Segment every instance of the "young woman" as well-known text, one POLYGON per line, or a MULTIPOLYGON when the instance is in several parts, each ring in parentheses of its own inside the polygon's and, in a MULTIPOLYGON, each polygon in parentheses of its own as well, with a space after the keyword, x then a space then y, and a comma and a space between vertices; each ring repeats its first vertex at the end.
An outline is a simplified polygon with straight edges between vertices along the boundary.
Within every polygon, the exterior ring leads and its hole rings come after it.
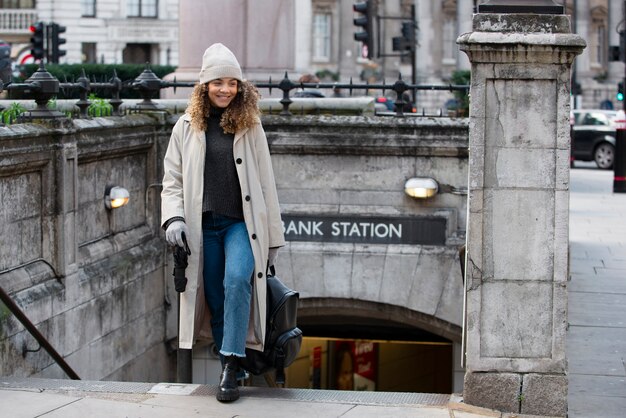
POLYGON ((191 349, 195 340, 208 334, 206 325, 210 324, 213 339, 223 359, 217 400, 228 402, 240 398, 237 383, 238 358, 244 357, 246 347, 262 351, 265 334, 266 275, 268 264, 273 266, 278 248, 285 244, 271 161, 266 137, 259 118, 258 102, 259 96, 255 87, 242 79, 242 73, 235 55, 224 45, 218 43, 210 46, 204 54, 198 83, 192 93, 187 111, 174 126, 164 160, 164 173, 162 197, 162 224, 169 244, 183 246, 183 236, 191 249, 187 274, 189 281, 180 301, 179 348, 191 349))

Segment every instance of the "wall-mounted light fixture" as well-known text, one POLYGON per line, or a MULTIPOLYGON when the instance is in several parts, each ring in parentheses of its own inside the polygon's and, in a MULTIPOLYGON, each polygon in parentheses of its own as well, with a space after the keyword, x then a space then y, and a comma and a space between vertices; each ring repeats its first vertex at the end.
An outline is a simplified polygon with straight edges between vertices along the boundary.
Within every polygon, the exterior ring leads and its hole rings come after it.
POLYGON ((439 193, 449 193, 457 195, 468 195, 467 188, 459 188, 446 184, 439 184, 435 179, 428 177, 415 177, 407 180, 405 184, 405 192, 408 196, 419 199, 425 199, 430 198, 439 193))
POLYGON ((407 195, 414 198, 423 199, 430 198, 437 194, 439 189, 439 186, 436 180, 428 177, 416 177, 408 179, 406 182, 404 190, 407 195))
POLYGON ((129 192, 125 188, 117 186, 108 185, 105 189, 104 199, 105 207, 108 209, 115 209, 123 206, 127 204, 129 200, 129 192))

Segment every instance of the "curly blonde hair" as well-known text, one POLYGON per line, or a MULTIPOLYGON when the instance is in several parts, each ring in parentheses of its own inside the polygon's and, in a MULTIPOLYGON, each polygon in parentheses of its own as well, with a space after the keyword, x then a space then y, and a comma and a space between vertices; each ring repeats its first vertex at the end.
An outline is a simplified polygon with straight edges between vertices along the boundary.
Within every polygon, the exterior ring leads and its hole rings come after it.
MULTIPOLYGON (((256 87, 251 83, 247 81, 240 81, 238 84, 238 90, 235 97, 224 112, 220 124, 226 133, 233 134, 242 129, 251 127, 258 122, 260 111, 258 107, 258 103, 260 96, 256 87)), ((205 131, 207 127, 207 118, 209 114, 210 104, 208 93, 208 83, 196 85, 191 95, 189 104, 186 111, 191 117, 191 127, 200 131, 205 131)))

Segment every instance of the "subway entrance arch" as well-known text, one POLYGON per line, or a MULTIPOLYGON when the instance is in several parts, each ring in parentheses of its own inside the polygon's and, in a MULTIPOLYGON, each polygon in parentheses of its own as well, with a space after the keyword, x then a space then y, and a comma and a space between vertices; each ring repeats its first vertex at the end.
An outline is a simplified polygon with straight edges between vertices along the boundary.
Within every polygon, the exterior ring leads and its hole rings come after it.
POLYGON ((452 393, 462 391, 463 374, 460 364, 463 285, 458 250, 465 240, 466 195, 442 192, 426 200, 413 199, 404 193, 404 182, 413 177, 429 177, 441 184, 443 190, 461 190, 467 185, 467 123, 463 120, 443 118, 383 118, 312 116, 304 115, 264 120, 272 155, 287 244, 278 255, 277 270, 280 277, 300 293, 299 323, 306 337, 300 355, 288 372, 288 386, 338 389, 343 352, 351 351, 355 380, 342 389, 452 393))

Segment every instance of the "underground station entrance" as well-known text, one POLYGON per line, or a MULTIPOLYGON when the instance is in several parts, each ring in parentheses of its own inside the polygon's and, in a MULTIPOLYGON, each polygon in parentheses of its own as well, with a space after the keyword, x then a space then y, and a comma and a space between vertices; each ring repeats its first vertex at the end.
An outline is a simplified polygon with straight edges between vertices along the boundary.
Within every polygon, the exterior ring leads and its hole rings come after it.
POLYGON ((292 365, 286 370, 287 388, 304 388, 342 390, 435 393, 453 393, 453 343, 449 340, 418 328, 399 324, 393 321, 342 315, 334 315, 331 320, 328 316, 317 320, 313 317, 299 318, 298 326, 302 329, 304 337, 299 355, 292 365))

